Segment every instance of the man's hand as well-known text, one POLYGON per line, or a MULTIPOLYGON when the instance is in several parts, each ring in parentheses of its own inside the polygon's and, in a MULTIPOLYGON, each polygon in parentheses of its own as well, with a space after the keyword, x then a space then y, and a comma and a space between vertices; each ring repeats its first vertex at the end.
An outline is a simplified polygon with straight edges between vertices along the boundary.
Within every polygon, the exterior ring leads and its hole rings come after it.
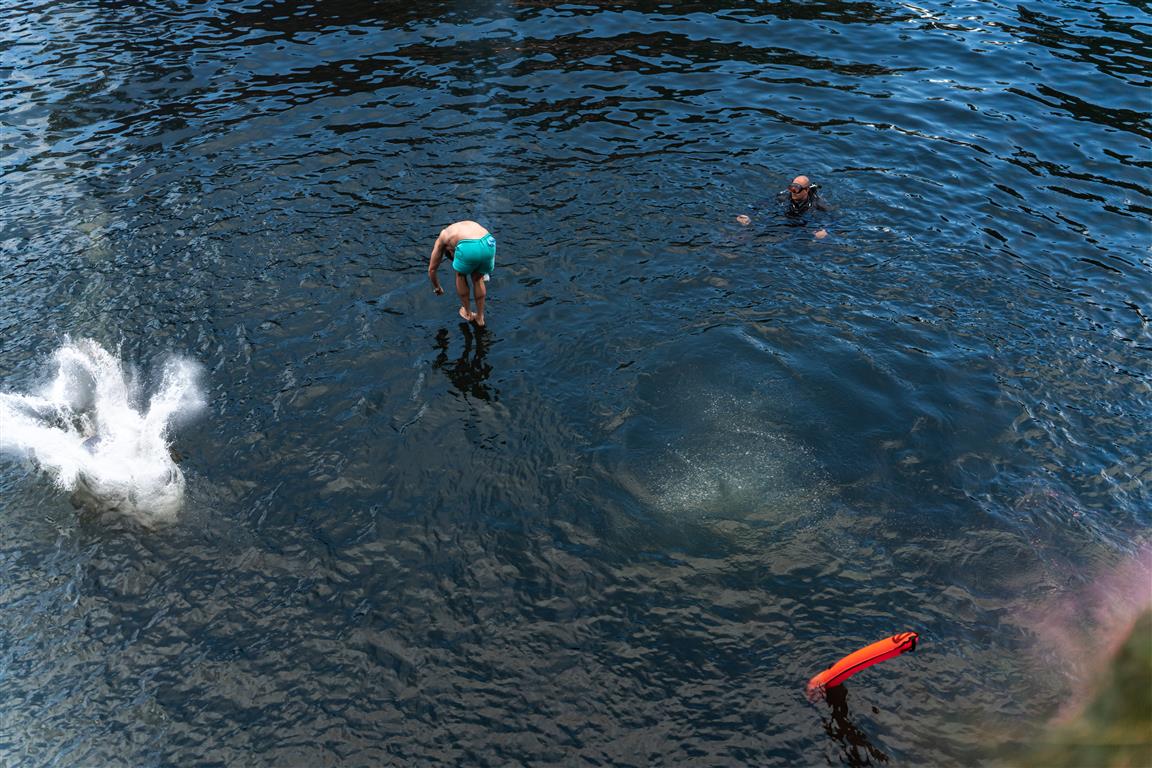
POLYGON ((736 215, 736 221, 740 224, 744 226, 749 225, 751 221, 750 217, 744 214, 736 215))
POLYGON ((443 295, 444 291, 444 289, 440 286, 438 285, 433 287, 434 294, 438 296, 443 295))

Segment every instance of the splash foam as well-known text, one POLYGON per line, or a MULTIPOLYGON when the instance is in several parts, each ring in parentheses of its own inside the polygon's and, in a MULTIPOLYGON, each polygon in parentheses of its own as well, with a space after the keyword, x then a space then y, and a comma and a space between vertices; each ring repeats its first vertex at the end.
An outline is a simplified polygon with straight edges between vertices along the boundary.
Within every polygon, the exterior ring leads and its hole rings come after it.
POLYGON ((0 452, 26 458, 52 477, 58 487, 72 494, 73 504, 96 512, 117 511, 148 525, 174 521, 183 503, 185 479, 171 455, 168 434, 171 426, 203 409, 204 400, 197 386, 199 367, 193 362, 174 358, 164 365, 160 384, 143 409, 140 405, 140 387, 128 376, 121 361, 93 340, 84 339, 74 342, 67 340, 54 354, 56 372, 53 380, 40 394, 0 393, 0 452))

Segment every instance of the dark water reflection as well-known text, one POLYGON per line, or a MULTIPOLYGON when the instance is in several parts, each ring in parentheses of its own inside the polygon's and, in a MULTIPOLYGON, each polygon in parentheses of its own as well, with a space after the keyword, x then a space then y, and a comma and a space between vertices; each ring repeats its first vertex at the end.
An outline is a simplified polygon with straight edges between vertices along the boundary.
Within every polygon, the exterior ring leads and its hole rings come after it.
POLYGON ((475 328, 472 324, 461 323, 459 327, 459 335, 462 339, 462 350, 457 358, 450 360, 451 335, 448 329, 442 328, 436 334, 436 348, 440 351, 432 365, 446 374, 459 393, 487 401, 495 398, 486 383, 493 367, 485 361, 492 338, 486 330, 475 328))
MULTIPOLYGON (((44 475, 7 456, 0 472, 7 535, 0 549, 0 756, 11 765, 645 765, 972 764, 991 760, 1073 700, 1087 647, 1045 641, 1069 635, 1045 621, 1140 549, 1150 521, 1152 369, 1148 69, 1152 18, 1140 3, 648 3, 489 2, 8 3, 2 62, 0 371, 4 391, 30 391, 47 379, 47 358, 66 336, 96 338, 146 373, 169 351, 204 363, 209 414, 173 434, 189 493, 179 524, 150 533, 121 520, 80 518, 44 475), (459 217, 481 220, 501 241, 486 332, 457 323, 452 297, 432 297, 424 271, 437 229, 459 217), (812 708, 802 696, 807 678, 856 646, 911 628, 923 636, 921 650, 860 675, 844 700, 812 708), (797 224, 782 217, 772 198, 798 172, 818 180, 835 211, 797 224)), ((1132 606, 1150 600, 1145 586, 1126 584, 1107 599, 1132 606)), ((1103 642, 1109 626, 1085 612, 1070 621, 1103 642)))

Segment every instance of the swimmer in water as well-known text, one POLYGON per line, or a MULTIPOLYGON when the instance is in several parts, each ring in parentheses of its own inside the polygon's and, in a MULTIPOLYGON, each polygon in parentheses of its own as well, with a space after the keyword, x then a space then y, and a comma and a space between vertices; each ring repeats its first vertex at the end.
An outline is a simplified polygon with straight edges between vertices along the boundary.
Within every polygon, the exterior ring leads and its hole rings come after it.
MULTIPOLYGON (((812 184, 807 176, 801 175, 794 178, 786 190, 778 194, 777 199, 781 202, 787 200, 789 204, 785 212, 787 216, 794 217, 802 216, 811 211, 831 211, 831 206, 822 199, 818 193, 819 185, 812 184)), ((736 217, 736 221, 746 227, 751 223, 751 218, 747 215, 741 214, 736 217)), ((813 234, 816 239, 824 239, 828 234, 825 228, 821 227, 813 234)))
POLYGON ((486 280, 494 269, 496 246, 495 239, 489 231, 476 222, 466 220, 453 223, 441 231, 431 252, 428 269, 429 276, 435 295, 442 295, 444 291, 439 282, 438 269, 442 260, 449 257, 456 275, 455 280, 456 290, 460 303, 459 315, 463 320, 473 322, 480 327, 485 327, 486 280), (475 301, 475 312, 471 308, 471 298, 475 301), (469 289, 469 276, 471 280, 471 297, 469 289))

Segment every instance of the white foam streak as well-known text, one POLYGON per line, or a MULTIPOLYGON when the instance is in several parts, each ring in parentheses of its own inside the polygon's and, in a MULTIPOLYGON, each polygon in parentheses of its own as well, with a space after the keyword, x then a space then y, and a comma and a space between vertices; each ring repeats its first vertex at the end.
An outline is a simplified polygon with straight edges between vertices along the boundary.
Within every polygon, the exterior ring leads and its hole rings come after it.
POLYGON ((140 388, 126 373, 120 361, 93 340, 66 342, 55 354, 56 376, 42 395, 0 393, 0 451, 26 457, 50 475, 60 488, 73 494, 73 503, 97 511, 117 510, 149 525, 174 520, 183 502, 185 478, 171 457, 168 434, 173 424, 202 410, 204 403, 197 387, 198 366, 186 360, 172 360, 164 367, 162 383, 142 412, 133 401, 140 388))

